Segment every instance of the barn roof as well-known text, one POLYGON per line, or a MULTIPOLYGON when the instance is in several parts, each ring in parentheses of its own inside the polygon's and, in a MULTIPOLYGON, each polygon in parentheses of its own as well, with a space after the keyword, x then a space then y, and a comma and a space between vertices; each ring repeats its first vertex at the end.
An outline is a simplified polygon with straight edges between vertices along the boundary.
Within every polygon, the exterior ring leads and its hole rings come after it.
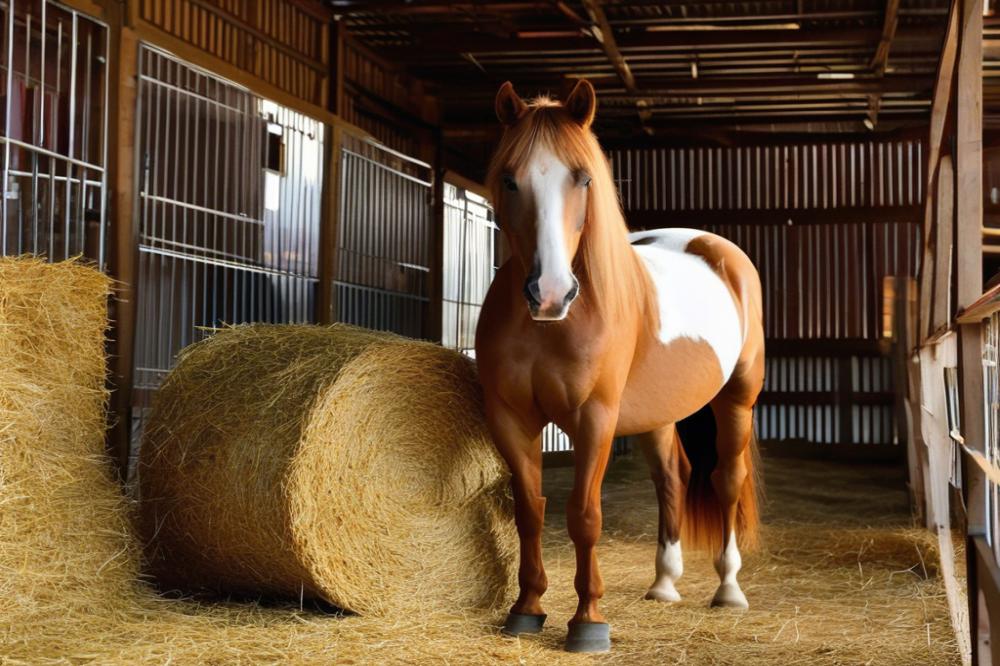
POLYGON ((492 123, 492 99, 499 84, 511 79, 522 94, 564 91, 576 78, 588 78, 599 91, 604 136, 667 135, 719 128, 833 131, 885 130, 927 122, 934 79, 947 20, 948 0, 774 0, 756 2, 612 0, 573 0, 418 2, 327 0, 335 12, 343 16, 350 34, 381 56, 404 67, 409 74, 430 83, 445 103, 445 123, 452 128, 492 123))

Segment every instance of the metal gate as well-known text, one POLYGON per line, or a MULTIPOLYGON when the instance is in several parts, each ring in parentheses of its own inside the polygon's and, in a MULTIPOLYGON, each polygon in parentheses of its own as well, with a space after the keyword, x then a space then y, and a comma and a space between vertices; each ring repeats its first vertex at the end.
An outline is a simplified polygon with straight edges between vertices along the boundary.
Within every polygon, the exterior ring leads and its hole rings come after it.
POLYGON ((324 124, 256 96, 242 88, 145 45, 140 50, 137 126, 137 194, 135 202, 139 233, 139 267, 136 289, 135 406, 142 408, 174 362, 177 351, 225 325, 249 322, 312 322, 315 318, 323 160, 324 124))
POLYGON ((444 239, 442 305, 442 345, 474 356, 475 333, 481 307, 500 261, 500 244, 499 231, 494 221, 494 212, 486 199, 468 190, 449 183, 444 183, 444 239))
POLYGON ((429 291, 431 224, 432 169, 430 165, 388 148, 372 140, 345 133, 341 145, 340 216, 336 286, 336 320, 378 330, 385 330, 416 338, 427 337, 427 312, 430 298, 429 291))
POLYGON ((32 253, 56 261, 83 254, 103 264, 107 197, 106 159, 107 155, 108 26, 87 16, 44 0, 25 2, 10 0, 0 5, 0 84, 5 98, 0 109, 2 177, 0 207, 0 255, 32 253))

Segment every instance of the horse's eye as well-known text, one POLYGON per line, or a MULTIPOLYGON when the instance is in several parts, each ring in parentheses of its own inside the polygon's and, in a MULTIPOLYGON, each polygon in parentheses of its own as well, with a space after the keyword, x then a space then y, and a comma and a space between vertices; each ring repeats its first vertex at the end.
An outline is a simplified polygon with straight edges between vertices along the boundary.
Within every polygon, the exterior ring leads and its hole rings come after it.
POLYGON ((581 172, 578 176, 577 180, 580 187, 587 188, 591 185, 592 179, 590 175, 585 173, 581 172))
POLYGON ((517 184, 515 180, 510 175, 504 175, 503 178, 503 183, 505 187, 508 191, 515 192, 518 190, 517 184))

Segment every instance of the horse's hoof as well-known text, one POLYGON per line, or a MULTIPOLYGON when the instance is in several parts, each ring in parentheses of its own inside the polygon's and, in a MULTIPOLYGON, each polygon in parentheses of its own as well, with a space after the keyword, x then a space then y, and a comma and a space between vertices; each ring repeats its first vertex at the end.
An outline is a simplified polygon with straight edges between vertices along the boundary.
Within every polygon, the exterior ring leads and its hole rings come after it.
POLYGON ((667 581, 663 583, 656 584, 649 589, 645 595, 644 599, 665 603, 677 602, 681 600, 680 595, 671 581, 667 581))
POLYGON ((748 609, 749 605, 745 595, 737 584, 733 583, 723 583, 718 588, 711 602, 711 607, 730 608, 742 610, 748 609))
POLYGON ((508 636, 517 636, 521 634, 534 634, 542 631, 547 615, 543 614, 538 615, 514 613, 510 612, 507 617, 501 633, 508 636))
POLYGON ((608 652, 610 648, 610 626, 606 623, 582 623, 570 623, 565 647, 566 651, 576 653, 591 653, 608 652))

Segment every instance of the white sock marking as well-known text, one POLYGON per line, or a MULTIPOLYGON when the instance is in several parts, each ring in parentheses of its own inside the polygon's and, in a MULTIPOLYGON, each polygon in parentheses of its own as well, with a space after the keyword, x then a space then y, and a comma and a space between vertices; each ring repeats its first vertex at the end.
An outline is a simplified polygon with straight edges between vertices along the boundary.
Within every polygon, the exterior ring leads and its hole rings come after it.
POLYGON ((646 597, 662 601, 680 601, 680 596, 675 587, 675 582, 683 575, 683 561, 680 540, 668 541, 666 545, 658 544, 655 564, 656 578, 646 597))
POLYGON ((742 566, 742 559, 737 545, 735 531, 730 533, 727 543, 716 561, 716 569, 722 584, 730 583, 738 587, 736 577, 742 566))

